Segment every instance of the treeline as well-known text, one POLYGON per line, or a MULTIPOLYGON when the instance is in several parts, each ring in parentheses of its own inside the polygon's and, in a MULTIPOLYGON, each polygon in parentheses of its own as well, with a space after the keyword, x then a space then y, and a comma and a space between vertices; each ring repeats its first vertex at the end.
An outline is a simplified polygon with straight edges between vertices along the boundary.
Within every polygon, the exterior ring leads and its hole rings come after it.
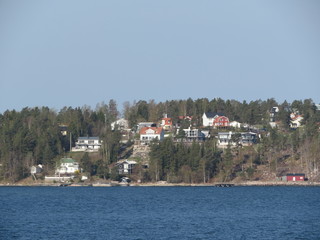
POLYGON ((120 146, 120 133, 111 131, 110 126, 111 122, 115 121, 119 114, 115 100, 110 100, 109 104, 102 103, 97 105, 96 109, 92 110, 87 106, 80 108, 65 107, 58 112, 45 107, 25 108, 18 112, 14 110, 5 112, 0 115, 0 180, 17 181, 30 175, 30 167, 39 164, 43 164, 46 171, 50 171, 56 167, 56 160, 66 155, 70 150, 70 146, 74 146, 75 142, 79 136, 98 136, 104 141, 104 150, 101 154, 101 159, 104 159, 106 165, 113 161, 117 161, 117 156, 120 146), (63 125, 67 125, 68 133, 67 137, 61 134, 61 127, 63 125))
POLYGON ((167 138, 160 142, 154 142, 151 144, 150 159, 150 165, 148 173, 149 181, 157 181, 164 180, 173 183, 183 182, 188 183, 193 183, 206 182, 217 174, 218 169, 226 169, 228 161, 223 161, 222 155, 222 151, 217 149, 216 146, 215 140, 208 140, 203 144, 199 144, 195 142, 191 143, 191 145, 187 145, 183 143, 175 143, 172 138, 167 138))
POLYGON ((150 166, 143 180, 148 181, 167 181, 173 183, 183 182, 186 183, 196 183, 209 182, 213 179, 220 182, 236 180, 261 180, 265 170, 271 178, 267 180, 275 180, 275 178, 283 176, 287 173, 303 172, 312 180, 320 180, 318 170, 320 163, 320 137, 319 130, 307 133, 306 128, 302 128, 290 131, 279 130, 270 128, 266 132, 262 133, 259 143, 251 146, 243 147, 239 145, 234 147, 229 146, 225 149, 221 149, 217 148, 216 139, 212 138, 202 143, 195 142, 188 144, 174 141, 172 138, 166 138, 161 142, 154 142, 151 144, 150 161, 150 166))
MULTIPOLYGON (((207 182, 213 178, 217 181, 228 181, 238 178, 239 180, 260 179, 263 171, 267 171, 273 178, 282 176, 289 172, 304 172, 311 180, 319 177, 318 173, 320 148, 320 136, 319 132, 320 122, 320 114, 312 100, 296 101, 292 103, 284 102, 280 104, 272 99, 265 101, 240 102, 233 100, 214 99, 210 101, 206 99, 199 99, 195 101, 189 99, 185 101, 173 101, 162 103, 156 109, 153 104, 149 105, 144 102, 137 104, 136 108, 131 108, 131 115, 148 116, 157 109, 166 109, 170 117, 177 121, 179 116, 185 115, 193 117, 193 124, 198 127, 202 126, 202 116, 204 112, 220 112, 229 117, 230 121, 234 120, 254 126, 259 126, 260 130, 259 135, 259 143, 248 147, 242 147, 238 146, 234 148, 229 147, 223 150, 216 148, 216 138, 208 139, 204 144, 194 143, 188 145, 174 142, 172 138, 168 138, 161 142, 151 145, 149 177, 151 181, 163 180, 171 182, 183 182, 192 183, 207 182), (290 129, 290 114, 293 112, 303 115, 302 127, 297 129, 290 129), (270 125, 270 110, 276 106, 280 109, 273 119, 278 123, 278 127, 273 129, 270 125), (141 114, 143 108, 145 113, 141 114), (265 167, 259 169, 260 165, 265 167)), ((142 120, 151 121, 154 119, 149 117, 142 120)))
POLYGON ((252 125, 258 125, 266 130, 259 144, 253 147, 244 149, 230 149, 223 151, 216 148, 214 139, 209 140, 202 144, 194 143, 190 146, 174 143, 173 139, 169 138, 162 142, 151 146, 150 161, 150 168, 144 171, 144 180, 162 180, 192 182, 198 182, 207 181, 214 177, 219 177, 223 180, 229 180, 242 173, 244 177, 252 176, 257 167, 262 164, 268 165, 271 171, 275 171, 284 159, 292 159, 292 167, 298 165, 310 173, 319 165, 319 131, 320 113, 311 99, 293 101, 292 103, 284 102, 280 104, 273 99, 253 101, 249 102, 243 101, 201 98, 196 100, 189 99, 185 100, 174 100, 156 103, 154 100, 129 103, 124 103, 122 115, 118 110, 117 103, 111 99, 108 104, 104 103, 98 104, 94 110, 87 106, 75 108, 65 107, 58 112, 47 107, 25 108, 20 111, 6 111, 0 115, 0 180, 16 181, 29 175, 31 166, 37 164, 43 164, 46 171, 52 171, 55 167, 56 161, 67 154, 79 136, 98 136, 103 140, 103 144, 98 161, 93 163, 87 155, 81 161, 85 168, 93 174, 107 177, 106 170, 109 165, 117 161, 123 149, 120 144, 121 134, 118 130, 112 131, 110 124, 121 116, 129 120, 130 127, 134 128, 141 121, 158 122, 166 114, 173 119, 174 123, 178 121, 178 116, 192 116, 192 125, 197 126, 202 126, 202 116, 204 112, 217 112, 224 113, 229 119, 252 125), (303 127, 296 130, 289 130, 290 113, 295 110, 304 116, 303 127), (275 120, 282 122, 277 129, 271 129, 269 125, 270 118, 269 113, 270 109, 276 106, 280 108, 275 120), (66 125, 68 129, 68 136, 61 135, 61 125, 66 125))
MULTIPOLYGON (((143 121, 156 122, 166 114, 175 121, 177 121, 179 116, 193 116, 193 125, 201 126, 203 113, 210 112, 222 113, 230 119, 230 121, 236 121, 252 125, 261 124, 267 126, 270 118, 269 113, 270 109, 275 106, 279 107, 279 113, 274 120, 289 124, 290 114, 293 110, 297 111, 304 116, 304 121, 307 122, 310 120, 319 120, 319 115, 318 113, 316 119, 312 119, 316 113, 316 107, 314 103, 311 99, 301 100, 296 100, 291 103, 284 101, 282 104, 278 103, 273 99, 269 99, 265 101, 259 100, 248 102, 245 101, 241 102, 234 100, 224 100, 220 98, 216 98, 211 100, 204 98, 193 100, 190 98, 186 100, 174 100, 157 103, 153 100, 148 101, 138 101, 131 104, 127 101, 124 105, 124 117, 129 120, 131 126, 143 121)), ((289 126, 283 126, 287 128, 289 126)))

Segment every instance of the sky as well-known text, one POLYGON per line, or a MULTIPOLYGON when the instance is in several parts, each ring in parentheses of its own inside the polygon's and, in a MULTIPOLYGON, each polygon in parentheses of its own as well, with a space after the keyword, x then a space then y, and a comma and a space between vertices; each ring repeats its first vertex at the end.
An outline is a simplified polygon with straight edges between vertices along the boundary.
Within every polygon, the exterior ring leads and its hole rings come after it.
POLYGON ((158 101, 206 98, 210 100, 216 98, 252 101, 273 98, 278 102, 311 99, 316 103, 320 103, 320 0, 231 0, 227 1, 207 0, 194 1, 186 0, 121 0, 59 0, 55 1, 49 0, 0 0, 0 113, 9 110, 20 110, 25 107, 47 106, 58 111, 65 106, 78 107, 86 105, 95 108, 96 104, 114 99, 120 109, 125 101, 153 100, 158 101))

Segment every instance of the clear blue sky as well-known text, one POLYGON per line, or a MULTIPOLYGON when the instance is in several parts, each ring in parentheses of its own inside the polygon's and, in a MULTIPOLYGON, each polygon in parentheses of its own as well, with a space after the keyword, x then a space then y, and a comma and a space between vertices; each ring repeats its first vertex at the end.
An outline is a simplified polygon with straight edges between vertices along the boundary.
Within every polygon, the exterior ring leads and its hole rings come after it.
POLYGON ((94 108, 100 102, 115 99, 120 109, 124 101, 147 100, 153 99, 157 102, 174 99, 201 98, 206 97, 210 99, 218 97, 243 101, 274 98, 279 102, 312 98, 316 104, 320 102, 320 0, 268 0, 262 1, 234 0, 226 1, 202 0, 198 1, 178 0, 163 0, 159 1, 141 0, 111 0, 85 0, 38 0, 22 1, 0 0, 0 112, 10 109, 20 110, 24 107, 47 106, 59 110, 64 106, 74 107, 88 105, 94 108))

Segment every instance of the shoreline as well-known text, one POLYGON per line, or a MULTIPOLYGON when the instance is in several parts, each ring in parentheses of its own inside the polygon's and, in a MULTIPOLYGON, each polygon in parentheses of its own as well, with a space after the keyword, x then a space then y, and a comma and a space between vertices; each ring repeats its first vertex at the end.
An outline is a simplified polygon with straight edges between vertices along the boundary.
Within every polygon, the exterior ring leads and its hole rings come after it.
POLYGON ((140 183, 122 184, 117 182, 105 183, 98 183, 100 182, 92 183, 74 183, 70 184, 56 183, 25 183, 27 184, 17 183, 13 184, 11 183, 3 184, 5 183, 0 184, 0 187, 63 187, 67 187, 65 186, 72 187, 120 187, 124 186, 137 187, 217 187, 221 185, 228 185, 228 187, 241 187, 260 186, 264 186, 268 187, 273 186, 311 186, 315 187, 316 186, 320 186, 320 182, 291 182, 269 181, 264 182, 260 181, 248 181, 246 182, 224 182, 202 183, 195 184, 183 183, 172 183, 160 182, 140 183))

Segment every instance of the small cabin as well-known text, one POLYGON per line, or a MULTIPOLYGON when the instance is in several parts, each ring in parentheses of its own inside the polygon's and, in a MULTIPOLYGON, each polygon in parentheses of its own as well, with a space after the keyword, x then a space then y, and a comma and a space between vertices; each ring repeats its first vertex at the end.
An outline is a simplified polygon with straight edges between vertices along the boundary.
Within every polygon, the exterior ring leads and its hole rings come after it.
POLYGON ((300 181, 304 181, 306 180, 305 175, 306 174, 300 173, 295 173, 293 174, 291 173, 286 175, 286 180, 289 181, 294 181, 292 182, 300 181))
POLYGON ((33 174, 38 174, 42 172, 43 170, 43 166, 40 164, 36 166, 32 166, 30 170, 30 173, 33 174))

